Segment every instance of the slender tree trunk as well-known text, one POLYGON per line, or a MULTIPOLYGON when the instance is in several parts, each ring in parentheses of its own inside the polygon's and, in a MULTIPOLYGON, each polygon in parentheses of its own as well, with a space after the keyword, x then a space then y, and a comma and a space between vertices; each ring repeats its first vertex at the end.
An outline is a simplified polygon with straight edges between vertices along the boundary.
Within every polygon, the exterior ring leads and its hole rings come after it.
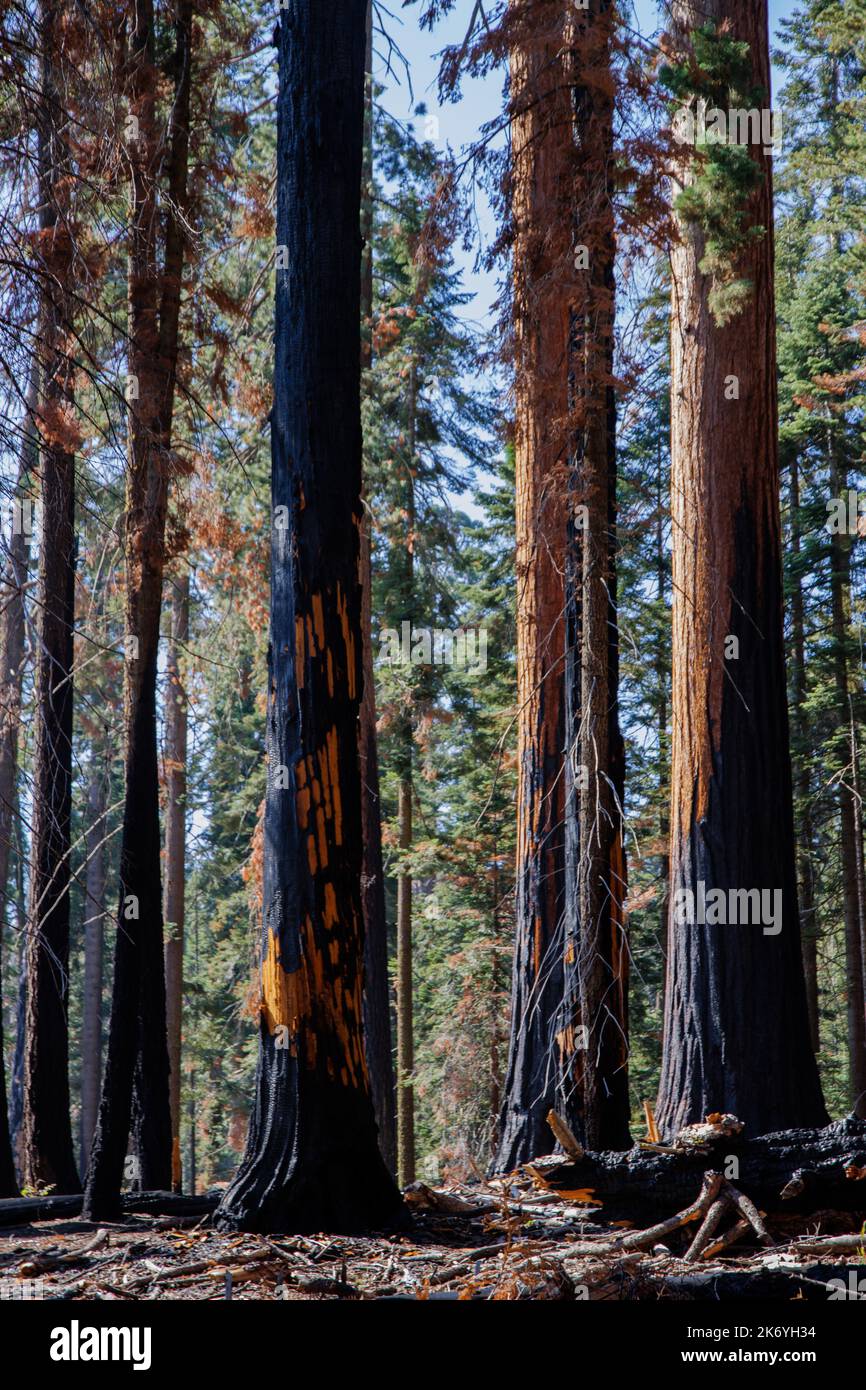
POLYGON ((167 931, 165 947, 166 1006, 170 1085, 170 1101, 172 1136, 172 1189, 177 1192, 182 1191, 182 1170, 180 1140, 182 1059, 182 1016, 185 907, 187 767, 187 724, 188 702, 181 670, 182 651, 188 641, 190 586, 189 570, 185 565, 182 574, 174 580, 170 642, 167 663, 167 690, 165 706, 166 814, 165 846, 165 920, 167 931))
MULTIPOLYGON (((392 1044, 386 905, 382 847, 380 790, 376 726, 377 722, 372 633, 371 522, 365 512, 361 530, 360 575, 362 595, 363 689, 360 718, 360 754, 362 778, 363 900, 365 937, 364 1030, 372 1096, 382 1154, 391 1172, 396 1174, 396 1099, 392 1044)), ((373 82, 372 1, 367 6, 365 66, 365 120, 361 215, 363 244, 361 273, 362 373, 372 366, 373 260, 373 82)))
MULTIPOLYGON (((752 1134, 785 1127, 822 1125, 826 1118, 809 1031, 799 929, 782 616, 771 163, 760 146, 751 147, 763 177, 749 203, 750 222, 767 229, 742 256, 742 273, 751 281, 751 297, 737 318, 720 328, 710 317, 707 280, 697 268, 704 253, 701 234, 684 228, 672 254, 672 339, 673 695, 671 905, 664 1053, 657 1120, 664 1135, 715 1110, 735 1113, 752 1134), (770 923, 764 919, 744 892, 768 893, 770 923), (718 921, 716 891, 737 922, 718 921), (710 923, 703 922, 702 895, 712 893, 710 923)), ((754 84, 770 92, 767 14, 765 0, 749 0, 732 12, 719 0, 677 0, 673 12, 678 40, 708 21, 729 24, 731 38, 749 43, 754 84)), ((685 164, 677 173, 690 182, 693 172, 685 164)))
POLYGON ((192 1195, 196 1195, 197 1185, 196 1119, 195 1088, 195 1069, 191 1064, 189 1076, 189 1111, 188 1115, 189 1131, 189 1157, 187 1178, 189 1191, 192 1195))
MULTIPOLYGON (((847 766, 852 747, 848 736, 850 680, 848 648, 850 623, 850 537, 838 530, 831 536, 831 614, 833 645, 833 673, 836 699, 837 749, 843 771, 839 779, 840 845, 845 936, 847 1033, 849 1069, 849 1097, 854 1114, 866 1116, 866 1016, 864 1012, 863 967, 858 889, 857 819, 852 782, 853 767, 847 766)), ((828 428, 828 444, 831 496, 842 497, 847 494, 847 471, 840 462, 832 431, 828 428)))
POLYGON ((562 62, 563 5, 542 0, 530 12, 524 0, 512 0, 510 13, 515 26, 510 65, 513 116, 511 129, 515 364, 516 386, 514 434, 515 457, 518 727, 518 819, 516 861, 516 907, 509 1052, 496 1167, 505 1170, 553 1149, 554 1140, 545 1117, 573 1073, 574 1033, 560 1026, 563 995, 564 747, 564 571, 568 440, 560 424, 568 415, 568 356, 574 283, 566 268, 571 264, 571 213, 560 206, 572 141, 571 98, 562 62))
POLYGON ((128 144, 131 179, 128 284, 129 312, 129 371, 136 393, 129 409, 126 534, 125 803, 120 855, 120 895, 110 1027, 102 1098, 88 1177, 84 1211, 89 1219, 107 1219, 118 1211, 125 1152, 132 1125, 139 1180, 144 1188, 168 1189, 172 1181, 171 1140, 160 863, 159 786, 156 728, 156 689, 170 449, 175 392, 187 184, 193 7, 189 0, 177 0, 175 10, 175 87, 167 138, 167 200, 164 263, 159 270, 157 180, 164 145, 157 127, 153 0, 133 0, 126 89, 138 133, 128 144))
MULTIPOLYGON (((413 766, 414 756, 413 685, 410 673, 408 677, 404 711, 401 716, 396 763, 398 779, 398 844, 402 860, 397 876, 397 1148, 399 1183, 404 1187, 415 1180, 414 1051, 414 998, 412 897, 414 880, 405 860, 413 846, 413 766)), ((416 393, 417 368, 413 357, 409 364, 407 422, 407 454, 404 509, 407 540, 399 544, 397 562, 399 569, 402 619, 410 622, 410 630, 415 617, 414 537, 416 523, 415 510, 416 393)))
MULTIPOLYGON (((38 433, 34 424, 38 398, 38 364, 34 354, 26 396, 16 489, 13 527, 9 543, 7 568, 0 593, 0 764, 0 944, 6 925, 7 905, 14 898, 10 891, 10 853, 13 835, 20 830, 18 811, 18 751, 25 649, 25 616, 24 595, 30 555, 30 500, 38 464, 38 433)), ((18 1196, 18 1192, 8 1119, 2 1011, 0 1006, 0 1197, 18 1196)))
POLYGON ((29 1185, 52 1184, 61 1193, 81 1190, 73 1153, 68 1068, 69 869, 72 760, 72 691, 75 555, 75 457, 65 440, 73 433, 73 362, 71 286, 73 237, 67 205, 68 156, 63 139, 64 119, 58 66, 62 14, 54 0, 44 0, 40 21, 42 93, 38 139, 41 252, 44 265, 40 319, 41 526, 36 671, 36 709, 30 890, 27 931, 27 996, 22 1133, 25 1178, 29 1185))
MULTIPOLYGON (((19 929, 18 980, 15 1020, 15 1039, 9 1088, 9 1123, 12 1148, 15 1164, 19 1174, 23 1172, 25 1167, 23 1147, 24 1074, 27 1003, 27 967, 26 902, 25 909, 21 914, 22 924, 19 929)), ((19 873, 23 879, 23 853, 19 847, 19 873)), ((20 891, 24 895, 23 887, 20 891)))
MULTIPOLYGON (((667 695, 669 674, 666 640, 660 624, 656 655, 656 674, 658 697, 657 730, 659 767, 659 839, 661 845, 659 883, 659 951, 663 961, 662 988, 662 1015, 664 1012, 664 995, 666 979, 666 934, 670 897, 669 819, 667 798, 670 784, 670 766, 667 695)), ((664 540, 664 517, 667 510, 662 481, 662 452, 659 446, 657 461, 657 479, 656 502, 657 511, 656 534, 656 593, 659 609, 663 609, 667 595, 667 571, 664 540)))
MULTIPOLYGON (((859 750, 853 698, 849 692, 850 721, 849 726, 850 744, 852 796, 854 812, 854 830, 859 939, 860 973, 860 1002, 862 1011, 866 1017, 866 866, 864 862, 863 805, 859 765, 859 750)), ((856 1096, 855 1113, 861 1118, 866 1118, 866 1088, 856 1096)))
MULTIPOLYGON (((624 795, 624 747, 618 724, 618 638, 616 604, 616 475, 613 334, 614 325, 613 102, 608 85, 575 83, 574 112, 576 208, 575 255, 584 246, 588 255, 574 308, 569 368, 572 417, 576 438, 571 495, 580 512, 571 519, 566 574, 569 623, 566 693, 568 759, 566 763, 566 919, 576 958, 577 1010, 565 1022, 566 1028, 582 1027, 581 1097, 564 1096, 564 1109, 574 1111, 587 1145, 598 1150, 629 1147, 627 984, 628 952, 625 930, 626 869, 622 839, 622 803, 624 795)), ((576 68, 610 73, 610 10, 606 0, 592 0, 585 22, 573 26, 576 68)))
MULTIPOLYGON (((407 868, 401 867, 397 877, 397 1073, 398 1079, 397 1108, 398 1172, 401 1188, 415 1180, 414 1083, 413 969, 412 944, 412 874, 407 868)), ((398 844, 402 855, 411 852, 413 840, 413 789, 411 765, 412 753, 412 731, 410 723, 408 734, 408 749, 404 748, 403 757, 408 759, 408 772, 404 769, 399 779, 398 794, 398 844)))
POLYGON ((500 890, 498 861, 494 856, 493 871, 491 916, 492 936, 491 979, 491 1012, 489 1109, 491 1127, 489 1149, 489 1162, 495 1162, 499 1146, 499 1120, 502 1103, 502 1086, 500 1016, 499 998, 502 985, 500 977, 499 942, 501 928, 500 919, 500 890))
POLYGON ((81 1080, 81 1171, 86 1171, 98 1111, 102 1056, 102 1012, 104 929, 106 906, 106 826, 108 758, 104 732, 100 731, 93 741, 91 770, 87 799, 86 861, 84 915, 85 921, 85 959, 82 997, 81 1080))
POLYGON ((216 1214, 219 1227, 272 1231, 357 1230, 401 1218, 401 1200, 379 1151, 363 1045, 362 795, 359 756, 359 716, 363 675, 359 560, 361 505, 359 193, 362 169, 366 0, 347 0, 338 8, 310 0, 291 0, 280 19, 277 172, 277 240, 288 248, 288 268, 277 276, 275 394, 272 422, 272 578, 260 1049, 254 1106, 244 1159, 216 1214))
POLYGON ((793 642, 793 720, 798 752, 795 762, 795 795, 800 814, 798 843, 798 875, 802 938, 802 952, 812 1050, 817 1053, 820 1047, 819 1004, 817 956, 817 920, 813 858, 814 837, 810 793, 811 782, 808 751, 809 745, 806 710, 805 620, 803 594, 798 565, 801 551, 799 471, 795 453, 790 464, 791 545, 795 574, 791 602, 791 615, 793 642))

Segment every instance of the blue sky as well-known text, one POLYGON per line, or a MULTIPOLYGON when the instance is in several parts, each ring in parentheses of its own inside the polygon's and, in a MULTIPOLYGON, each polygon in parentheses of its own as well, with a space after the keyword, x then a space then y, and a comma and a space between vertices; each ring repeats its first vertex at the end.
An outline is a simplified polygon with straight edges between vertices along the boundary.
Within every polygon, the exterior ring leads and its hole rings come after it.
MULTIPOLYGON (((439 55, 448 45, 462 43, 476 0, 459 0, 452 14, 431 33, 420 29, 419 16, 423 7, 419 0, 404 7, 401 0, 385 0, 377 18, 406 60, 411 73, 411 92, 403 64, 392 56, 393 74, 387 72, 388 41, 378 32, 375 37, 375 76, 385 89, 381 99, 387 110, 402 122, 413 122, 419 140, 426 137, 424 117, 416 118, 413 113, 419 103, 425 103, 428 115, 438 120, 438 142, 457 153, 475 138, 484 124, 501 113, 504 75, 500 70, 482 80, 464 80, 461 101, 440 106, 437 95, 439 55)), ((475 252, 457 249, 455 261, 462 270, 464 287, 475 296, 461 314, 486 326, 493 326, 491 307, 497 296, 497 274, 477 268, 475 252)), ((621 0, 624 5, 632 4, 633 26, 649 37, 663 28, 661 7, 652 0, 621 0)), ((774 40, 779 20, 792 14, 797 7, 793 0, 769 0, 771 44, 774 40)), ((493 234, 493 220, 479 189, 477 204, 479 224, 483 237, 488 238, 493 234)), ((483 515, 468 494, 451 499, 455 506, 476 519, 483 515)), ((774 72, 774 92, 778 77, 774 72)))
MULTIPOLYGON (((411 69, 412 95, 400 62, 395 61, 395 77, 387 75, 382 59, 387 52, 387 43, 377 34, 376 47, 379 55, 376 77, 386 88, 383 100, 389 111, 402 120, 412 120, 413 106, 422 101, 439 123, 439 141, 457 151, 472 140, 485 122, 495 117, 502 108, 503 73, 498 72, 483 80, 464 81, 462 98, 459 103, 440 106, 437 97, 438 55, 447 45, 462 42, 476 0, 459 0, 453 13, 431 33, 420 29, 419 16, 423 7, 419 0, 404 7, 401 0, 391 0, 380 12, 380 20, 404 55, 411 69)), ((460 256, 466 287, 476 292, 476 301, 469 311, 474 317, 485 318, 495 295, 495 277, 473 271, 474 257, 460 256)), ((662 9, 651 0, 631 0, 637 28, 647 36, 661 28, 662 9)), ((770 0, 770 30, 773 38, 780 19, 793 13, 796 7, 792 0, 770 0)), ((491 222, 481 209, 483 231, 490 232, 491 222)), ((421 119, 415 122, 416 132, 423 139, 425 122, 421 119)))

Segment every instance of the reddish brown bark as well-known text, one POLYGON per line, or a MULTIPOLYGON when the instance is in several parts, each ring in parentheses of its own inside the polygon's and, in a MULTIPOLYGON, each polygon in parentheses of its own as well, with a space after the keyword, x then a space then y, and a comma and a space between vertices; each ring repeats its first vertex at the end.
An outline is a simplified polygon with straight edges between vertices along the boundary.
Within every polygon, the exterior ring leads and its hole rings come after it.
POLYGON ((574 101, 576 244, 587 248, 589 264, 579 281, 572 323, 569 376, 575 443, 570 497, 582 510, 571 522, 567 574, 569 629, 566 693, 567 722, 566 919, 569 940, 575 943, 579 1022, 582 1027, 581 1092, 570 1108, 587 1145, 610 1150, 629 1146, 628 1044, 627 994, 628 960, 624 905, 627 887, 622 828, 625 770, 624 746, 618 722, 618 649, 616 563, 616 413, 613 375, 614 331, 613 89, 610 48, 612 13, 606 0, 592 0, 584 23, 574 24, 573 40, 576 50, 574 101), (575 761, 583 774, 576 789, 572 790, 575 761), (596 76, 592 84, 582 82, 579 74, 589 69, 596 76))
MULTIPOLYGON (((748 207, 751 221, 767 230, 743 255, 742 270, 752 283, 751 299, 737 318, 720 328, 709 315, 707 278, 697 268, 704 252, 700 232, 684 230, 672 253, 672 330, 673 697, 671 905, 663 1067, 657 1118, 665 1135, 711 1111, 734 1112, 752 1134, 776 1128, 822 1124, 825 1114, 810 1037, 801 959, 782 621, 771 166, 761 146, 751 146, 762 177, 748 207), (781 930, 766 935, 761 924, 698 925, 696 896, 692 923, 677 922, 677 892, 698 892, 700 883, 710 889, 782 892, 781 930)), ((673 9, 679 41, 708 19, 729 24, 733 38, 749 43, 754 82, 770 92, 767 14, 763 0, 749 0, 733 13, 718 0, 699 8, 688 0, 673 9)))
MULTIPOLYGON (((564 577, 566 522, 569 308, 574 299, 570 221, 551 214, 561 204, 571 141, 571 102, 560 55, 563 41, 562 7, 545 1, 537 6, 537 24, 531 32, 525 24, 511 54, 512 131, 513 307, 516 391, 514 429, 516 530, 518 733, 518 811, 515 927, 510 1039, 497 1164, 503 1170, 551 1149, 554 1141, 545 1118, 556 1097, 560 1052, 573 1052, 574 1036, 562 1028, 556 1038, 563 983, 563 907, 564 577)), ((512 17, 520 19, 524 0, 513 0, 512 17)))
POLYGON ((153 0, 134 0, 125 81, 130 115, 137 123, 128 143, 131 188, 128 271, 129 344, 128 369, 137 390, 129 408, 126 525, 125 803, 120 856, 120 897, 111 1016, 102 1098, 88 1176, 85 1206, 89 1219, 102 1219, 117 1212, 128 1134, 133 1126, 139 1181, 147 1188, 167 1189, 171 1183, 171 1138, 160 871, 159 780, 156 735, 156 688, 172 425, 175 394, 188 161, 193 7, 190 0, 177 0, 175 11, 174 97, 166 136, 158 127, 153 0), (159 254, 158 180, 164 140, 167 145, 165 236, 162 263, 159 254))

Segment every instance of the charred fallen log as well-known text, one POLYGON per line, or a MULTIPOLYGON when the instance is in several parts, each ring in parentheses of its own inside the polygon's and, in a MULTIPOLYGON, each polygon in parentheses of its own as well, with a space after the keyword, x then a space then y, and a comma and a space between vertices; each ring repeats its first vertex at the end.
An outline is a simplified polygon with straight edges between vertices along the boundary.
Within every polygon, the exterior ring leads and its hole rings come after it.
POLYGON ((688 1147, 668 1152, 638 1147, 626 1152, 585 1153, 582 1158, 543 1168, 526 1165, 541 1184, 562 1194, 590 1194, 611 1219, 627 1218, 641 1224, 683 1208, 694 1199, 707 1169, 714 1169, 732 1179, 766 1212, 805 1213, 823 1209, 866 1213, 866 1121, 847 1118, 821 1129, 802 1129, 777 1132, 753 1138, 730 1134, 696 1149, 688 1147))
MULTIPOLYGON (((0 1229, 28 1224, 33 1222, 75 1218, 81 1213, 83 1202, 82 1195, 49 1195, 24 1198, 0 1200, 0 1229)), ((220 1194, 179 1195, 168 1192, 155 1191, 127 1195, 123 1199, 123 1212, 156 1216, 170 1216, 180 1218, 190 1216, 204 1216, 216 1209, 220 1194)))
POLYGON ((635 1276, 624 1275, 618 1295, 624 1300, 731 1301, 765 1299, 788 1300, 793 1299, 826 1302, 830 1299, 844 1301, 866 1301, 866 1265, 804 1265, 798 1268, 713 1270, 684 1274, 651 1275, 641 1272, 635 1276))

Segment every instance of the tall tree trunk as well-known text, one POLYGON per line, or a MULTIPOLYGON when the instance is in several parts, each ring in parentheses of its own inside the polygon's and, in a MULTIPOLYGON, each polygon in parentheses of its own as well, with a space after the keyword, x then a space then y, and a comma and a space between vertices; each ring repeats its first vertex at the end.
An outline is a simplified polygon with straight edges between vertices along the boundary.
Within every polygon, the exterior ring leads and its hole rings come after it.
MULTIPOLYGON (((576 436, 571 495, 581 513, 571 520, 566 575, 569 624, 565 698, 567 714, 565 912, 576 965, 578 1009, 564 1023, 569 1030, 581 1026, 581 1096, 563 1107, 574 1110, 587 1145, 595 1149, 629 1148, 628 1041, 627 1001, 628 953, 625 931, 626 868, 622 838, 622 806, 624 795, 624 746, 618 723, 618 637, 616 603, 616 464, 613 372, 614 322, 613 104, 609 85, 602 81, 574 86, 575 255, 584 246, 589 256, 574 306, 569 366, 571 410, 576 436), (581 774, 575 787, 575 763, 581 774)), ((585 22, 573 24, 576 69, 610 74, 611 11, 606 0, 592 0, 585 22)))
POLYGON ((165 706, 166 816, 165 839, 165 920, 167 931, 165 951, 166 1005, 168 1048, 170 1071, 170 1102, 172 1137, 172 1188, 177 1192, 182 1191, 182 1167, 180 1143, 182 1053, 182 1018, 185 905, 188 699, 181 672, 182 653, 189 636, 190 577, 188 568, 184 565, 182 574, 173 581, 171 632, 166 671, 167 687, 165 706))
POLYGON ((36 709, 30 890, 27 930, 27 995, 22 1132, 24 1172, 28 1185, 52 1184, 61 1192, 80 1191, 72 1143, 68 1065, 69 870, 72 762, 72 691, 75 567, 75 458, 66 441, 73 432, 73 358, 71 293, 73 238, 68 209, 69 160, 63 137, 65 121, 58 68, 62 15, 54 0, 45 0, 40 13, 41 90, 38 140, 41 253, 44 265, 40 312, 41 523, 36 672, 36 709))
POLYGON ((514 37, 510 61, 513 116, 511 130, 515 362, 516 388, 514 429, 516 524, 518 739, 518 821, 516 859, 516 906, 509 1051, 496 1167, 505 1170, 553 1148, 554 1140, 545 1118, 573 1071, 573 1036, 559 1026, 563 995, 563 892, 564 598, 563 579, 566 529, 566 437, 559 423, 568 416, 568 358, 573 279, 564 268, 570 264, 571 216, 560 209, 572 140, 571 99, 562 63, 563 5, 542 0, 530 12, 524 0, 510 0, 514 37))
MULTIPOLYGON (((810 1036, 801 958, 782 620, 771 163, 761 146, 751 147, 762 177, 750 200, 749 219, 767 230, 742 255, 742 272, 751 282, 751 296, 738 317, 721 328, 710 318, 708 281, 697 267, 704 253, 701 233, 684 228, 672 254, 672 339, 673 694, 671 904, 664 1052, 657 1121, 667 1136, 712 1111, 734 1112, 752 1134, 785 1127, 821 1125, 826 1118, 810 1036), (739 924, 702 923, 701 894, 720 889, 739 924), (737 890, 768 890, 771 920, 781 891, 781 921, 753 923, 754 901, 729 896, 737 890)), ((753 84, 770 92, 767 14, 765 0, 748 0, 733 12, 719 0, 677 0, 672 12, 679 41, 708 20, 729 25, 731 38, 750 45, 753 84)), ((691 183, 694 168, 685 162, 676 174, 691 183)))
MULTIPOLYGON (((852 783, 853 765, 849 765, 852 749, 849 737, 849 700, 851 685, 849 658, 850 626, 850 537, 837 530, 831 536, 831 614, 833 645, 833 675, 835 691, 837 734, 836 750, 843 770, 839 778, 840 846, 845 937, 847 1037, 849 1070, 849 1097, 854 1114, 866 1117, 866 1013, 864 1009, 863 967, 858 886, 857 813, 852 783)), ((841 462, 832 429, 827 429, 831 496, 846 497, 848 484, 847 471, 841 462)))
MULTIPOLYGON (((849 722, 852 791, 855 817, 855 848, 861 972, 861 992, 863 1009, 866 1013, 866 861, 864 857, 863 801, 860 775, 859 748, 853 696, 849 694, 850 724, 849 722)), ((859 1117, 864 1118, 863 1112, 866 1108, 866 1095, 861 1095, 857 1098, 861 1111, 859 1117)))
MULTIPOLYGON (((670 752, 668 730, 668 674, 667 643, 660 623, 658 642, 656 648, 656 678, 658 694, 658 715, 657 720, 659 768, 659 840, 661 844, 659 875, 659 951, 663 961, 662 978, 662 1014, 664 1014, 664 996, 667 973, 666 965, 667 949, 666 935, 670 902, 670 821, 666 799, 670 786, 670 752)), ((667 566, 665 562, 664 516, 667 510, 667 501, 662 490, 662 451, 659 445, 656 467, 656 597, 660 611, 667 597, 667 566)))
MULTIPOLYGON (((414 1047, 414 992, 412 907, 413 881, 406 859, 413 846, 414 685, 408 672, 407 687, 403 695, 405 706, 401 713, 395 762, 398 780, 398 804, 397 831, 401 862, 397 875, 397 1152, 399 1183, 404 1187, 415 1180, 414 1047)), ((407 452, 404 505, 406 537, 398 546, 399 591, 402 603, 401 619, 409 621, 411 630, 415 615, 414 539, 416 525, 414 472, 415 468, 417 367, 413 356, 408 369, 407 452)))
MULTIPOLYGON (((391 1172, 396 1174, 396 1101, 392 1041, 385 886, 383 864, 375 686, 372 635, 371 521, 366 512, 361 527, 360 576, 362 595, 363 689, 360 718, 360 755, 362 779, 362 819, 363 863, 362 894, 365 934, 364 1031, 371 1090, 382 1154, 391 1172)), ((368 0, 366 27, 365 75, 365 117, 361 215, 363 244, 361 272, 362 373, 372 366, 373 260, 373 83, 372 0, 368 0)))
POLYGON ((363 145, 366 0, 347 0, 338 8, 310 0, 290 0, 280 19, 277 172, 277 240, 288 248, 288 268, 277 276, 275 394, 272 416, 272 555, 260 1045, 255 1098, 245 1157, 216 1214, 219 1227, 277 1231, 356 1230, 391 1222, 403 1213, 399 1195, 379 1151, 363 1045, 362 801, 358 723, 363 677, 359 557, 361 504, 359 196, 363 145))
MULTIPOLYGON (((408 868, 401 866, 397 878, 397 1125, 398 1172, 400 1185, 404 1187, 415 1180, 413 975, 412 918, 412 874, 408 868)), ((397 830, 400 854, 409 854, 413 841, 412 726, 409 722, 408 735, 404 735, 403 768, 399 777, 397 830)))
POLYGON ((792 694, 794 731, 797 743, 794 784, 796 800, 800 813, 797 862, 802 935, 802 953, 812 1051, 819 1052, 820 1040, 817 951, 817 919, 813 857, 814 836, 810 797, 811 782, 808 750, 809 746, 806 710, 805 626, 803 592, 798 565, 801 551, 799 470, 796 456, 793 452, 790 465, 791 547, 795 572, 791 603, 793 650, 792 694))
MULTIPOLYGON (((6 925, 7 904, 15 897, 9 892, 10 854, 13 835, 20 832, 18 813, 18 751, 25 649, 25 617, 24 594, 30 555, 29 503, 38 466, 39 436, 34 422, 38 400, 38 362, 34 354, 26 395, 15 497, 17 503, 0 598, 0 739, 0 945, 6 925)), ((2 1010, 0 1006, 0 1198, 18 1195, 8 1116, 2 1010)))
POLYGON ((156 729, 156 686, 171 436, 175 394, 187 183, 193 6, 190 0, 175 0, 174 98, 165 142, 157 127, 153 0, 134 0, 126 81, 130 115, 138 124, 128 147, 131 178, 128 284, 129 312, 129 374, 138 391, 129 409, 126 520, 125 804, 120 854, 120 895, 111 1016, 102 1097, 87 1182, 85 1213, 89 1219, 107 1219, 119 1210, 121 1177, 131 1124, 142 1187, 167 1189, 171 1183, 171 1140, 160 863, 159 786, 156 729), (157 181, 164 142, 168 147, 164 263, 159 269, 157 181))
POLYGON ((85 958, 82 1000, 81 1075, 81 1171, 86 1171, 98 1111, 102 1056, 102 1010, 104 931, 106 907, 106 824, 108 765, 105 732, 101 730, 93 739, 91 768, 87 799, 86 860, 84 907, 85 927, 85 958))

